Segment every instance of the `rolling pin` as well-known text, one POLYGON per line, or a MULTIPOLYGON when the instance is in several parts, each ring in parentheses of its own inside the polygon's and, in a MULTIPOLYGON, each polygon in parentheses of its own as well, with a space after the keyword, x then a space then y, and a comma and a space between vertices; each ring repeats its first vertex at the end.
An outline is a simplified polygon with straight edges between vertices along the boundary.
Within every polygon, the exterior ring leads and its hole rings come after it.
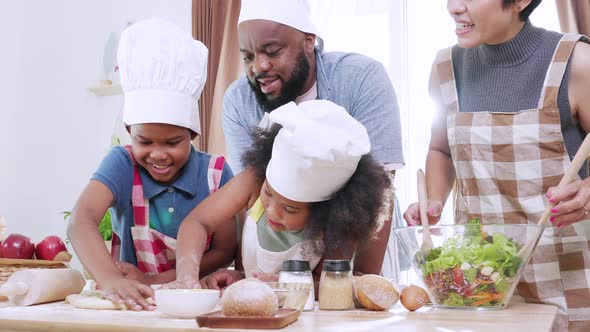
POLYGON ((23 306, 63 300, 70 294, 77 294, 81 292, 85 285, 85 280, 83 276, 79 271, 69 268, 62 268, 60 269, 26 269, 15 272, 0 288, 0 296, 6 296, 16 305, 23 306))

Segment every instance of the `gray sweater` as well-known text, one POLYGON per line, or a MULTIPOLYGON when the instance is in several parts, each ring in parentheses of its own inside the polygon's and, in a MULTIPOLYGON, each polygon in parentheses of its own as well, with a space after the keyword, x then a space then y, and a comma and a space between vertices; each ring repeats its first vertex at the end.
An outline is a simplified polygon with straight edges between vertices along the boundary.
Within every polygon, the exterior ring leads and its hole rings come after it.
MULTIPOLYGON (((484 45, 474 48, 464 49, 457 46, 453 47, 453 63, 459 100, 459 108, 461 112, 515 112, 537 107, 546 73, 556 47, 563 34, 535 27, 528 20, 521 31, 510 41, 496 45, 484 45)), ((558 106, 560 111, 561 129, 570 158, 572 159, 584 139, 585 133, 578 123, 572 118, 568 96, 568 85, 570 66, 569 62, 558 93, 558 106)), ((588 168, 587 163, 579 173, 582 178, 588 177, 588 168)))

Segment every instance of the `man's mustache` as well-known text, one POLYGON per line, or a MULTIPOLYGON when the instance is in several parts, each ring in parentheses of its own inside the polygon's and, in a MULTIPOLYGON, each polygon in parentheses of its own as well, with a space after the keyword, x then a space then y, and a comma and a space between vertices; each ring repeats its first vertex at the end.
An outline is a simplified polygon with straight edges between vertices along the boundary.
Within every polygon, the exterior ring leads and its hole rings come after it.
POLYGON ((254 78, 256 80, 267 78, 273 78, 277 76, 273 76, 266 74, 268 73, 260 73, 262 74, 255 75, 254 78))

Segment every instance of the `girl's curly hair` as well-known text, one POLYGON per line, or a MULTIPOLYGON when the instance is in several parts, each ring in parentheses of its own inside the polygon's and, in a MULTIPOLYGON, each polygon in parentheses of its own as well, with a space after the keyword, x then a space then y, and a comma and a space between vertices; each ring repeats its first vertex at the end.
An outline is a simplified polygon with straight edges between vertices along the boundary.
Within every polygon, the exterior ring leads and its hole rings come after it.
MULTIPOLYGON (((369 153, 361 158, 355 172, 343 188, 342 188, 328 201, 311 203, 311 218, 308 224, 308 236, 312 239, 323 238, 324 248, 317 248, 328 257, 337 257, 346 252, 353 246, 371 239, 372 235, 379 227, 378 218, 384 203, 386 190, 391 186, 390 177, 369 153)), ((256 128, 251 131, 253 143, 250 149, 242 155, 241 160, 245 167, 254 169, 262 183, 265 179, 267 166, 271 158, 274 139, 282 127, 276 123, 269 131, 256 128)))

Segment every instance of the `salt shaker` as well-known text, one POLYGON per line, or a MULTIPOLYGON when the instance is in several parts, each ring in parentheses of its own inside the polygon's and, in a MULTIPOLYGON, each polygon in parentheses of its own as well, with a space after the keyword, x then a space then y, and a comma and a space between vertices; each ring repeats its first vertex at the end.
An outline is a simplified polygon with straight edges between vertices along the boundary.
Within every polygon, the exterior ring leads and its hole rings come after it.
POLYGON ((353 292, 352 275, 350 263, 348 260, 325 260, 323 266, 319 288, 319 308, 322 310, 346 310, 354 308, 353 297, 353 292))
POLYGON ((282 269, 279 274, 279 282, 311 283, 311 289, 308 298, 304 307, 304 311, 313 310, 314 308, 315 293, 313 279, 311 271, 309 262, 301 260, 285 260, 282 265, 282 269))

